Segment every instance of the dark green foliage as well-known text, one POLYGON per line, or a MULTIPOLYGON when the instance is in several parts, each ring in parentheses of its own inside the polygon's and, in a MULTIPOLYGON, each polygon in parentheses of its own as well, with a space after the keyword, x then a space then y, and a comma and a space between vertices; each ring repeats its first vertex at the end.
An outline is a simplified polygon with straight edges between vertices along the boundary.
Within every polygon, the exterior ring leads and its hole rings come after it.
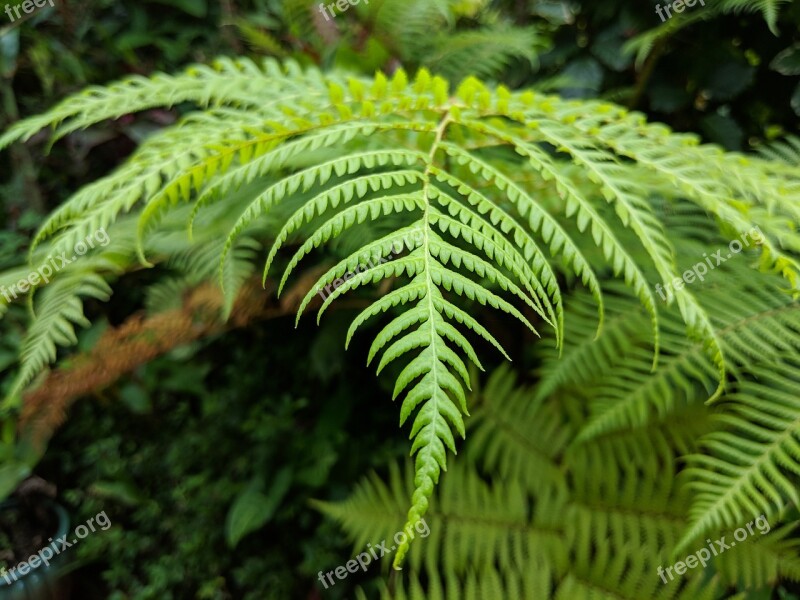
MULTIPOLYGON (((70 424, 52 441, 50 457, 40 467, 40 472, 69 482, 62 495, 74 510, 76 522, 106 509, 113 527, 89 536, 76 549, 81 559, 98 564, 81 572, 76 594, 115 599, 160 600, 186 598, 259 600, 304 597, 313 586, 317 572, 347 561, 350 552, 332 525, 323 523, 308 501, 312 497, 342 497, 361 473, 403 453, 400 443, 392 438, 396 420, 390 415, 372 419, 369 431, 360 424, 378 391, 366 380, 355 395, 350 384, 370 374, 347 368, 325 385, 319 377, 318 364, 332 365, 340 355, 339 344, 327 343, 328 331, 310 348, 317 359, 300 363, 294 358, 307 352, 303 335, 292 336, 291 320, 285 319, 267 331, 234 333, 212 343, 197 344, 155 361, 105 394, 108 402, 79 404, 70 424), (238 498, 254 487, 267 491, 282 476, 290 483, 268 520, 230 547, 224 524, 238 498), (314 408, 324 401, 326 408, 314 408)), ((341 584, 329 597, 342 599, 350 588, 341 584)))

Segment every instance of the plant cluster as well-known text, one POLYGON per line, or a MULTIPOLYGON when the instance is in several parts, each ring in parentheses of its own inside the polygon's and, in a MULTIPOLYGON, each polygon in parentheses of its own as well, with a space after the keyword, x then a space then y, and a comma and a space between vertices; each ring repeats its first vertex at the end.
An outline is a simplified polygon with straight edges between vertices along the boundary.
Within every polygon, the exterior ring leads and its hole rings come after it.
MULTIPOLYGON (((328 343, 342 344, 376 370, 388 390, 372 395, 366 411, 381 424, 380 398, 397 400, 400 425, 409 433, 411 463, 392 469, 388 483, 372 476, 348 501, 331 485, 334 456, 359 443, 331 433, 346 409, 320 394, 318 422, 298 403, 273 420, 281 401, 273 389, 267 411, 257 402, 228 413, 224 399, 198 385, 210 378, 178 369, 179 390, 202 402, 179 404, 173 429, 187 427, 172 453, 157 435, 130 454, 111 420, 97 446, 114 484, 70 492, 73 503, 93 505, 93 495, 130 503, 142 536, 113 533, 117 551, 105 579, 120 595, 133 589, 142 600, 175 590, 186 579, 178 568, 148 562, 156 548, 199 523, 178 557, 197 575, 206 559, 220 577, 195 576, 186 584, 208 599, 263 589, 254 561, 243 571, 210 551, 222 545, 255 544, 252 532, 292 520, 284 500, 321 492, 323 510, 340 520, 359 546, 427 518, 432 537, 397 549, 393 566, 410 568, 381 592, 388 597, 718 598, 771 586, 788 593, 799 572, 794 534, 800 454, 797 436, 800 347, 800 144, 795 137, 763 147, 760 155, 724 151, 607 100, 576 99, 600 95, 670 113, 675 125, 698 125, 712 139, 740 149, 745 133, 773 137, 795 118, 792 107, 738 115, 756 78, 768 81, 794 73, 795 48, 770 36, 775 58, 764 68, 759 51, 727 38, 721 75, 710 76, 701 59, 680 78, 662 76, 666 56, 685 32, 758 10, 773 33, 799 17, 776 2, 717 2, 638 36, 634 9, 612 27, 602 10, 549 10, 539 5, 493 12, 485 2, 373 2, 321 23, 310 1, 265 2, 278 20, 231 20, 252 44, 281 59, 220 58, 173 75, 134 76, 75 94, 45 112, 12 125, 0 137, 0 150, 45 137, 60 144, 142 113, 169 125, 137 134, 138 147, 111 172, 92 179, 41 220, 28 216, 18 222, 38 226, 25 265, 13 260, 0 275, 1 289, 100 229, 110 240, 26 291, 27 309, 0 299, 6 329, 0 366, 17 365, 4 383, 1 493, 28 474, 72 401, 134 371, 134 382, 157 356, 180 357, 179 344, 200 344, 234 328, 251 334, 258 320, 315 311, 328 343), (153 486, 155 456, 170 455, 174 494, 150 491, 176 510, 193 493, 229 517, 204 550, 199 530, 214 527, 204 511, 166 528, 167 537, 152 532, 158 506, 135 492, 116 454, 142 459, 141 480, 153 486), (709 568, 663 587, 655 571, 703 540, 734 529, 762 513, 774 527, 770 535, 727 552, 709 568), (756 229, 756 243, 691 287, 672 285, 709 251, 756 229), (241 472, 221 474, 212 453, 238 441, 243 411, 254 452, 240 451, 241 472), (510 358, 530 360, 535 385, 518 387, 511 372, 501 368, 481 391, 479 372, 510 358), (366 77, 308 66, 309 61, 351 68, 358 53, 392 74, 366 77), (308 463, 307 442, 288 433, 308 418, 318 464, 308 463), (138 552, 146 557, 128 591, 123 583, 138 552), (491 84, 469 74, 515 79, 522 87, 491 84), (574 18, 587 39, 564 39, 574 18), (440 23, 441 34, 426 35, 431 23, 440 23), (462 448, 467 459, 447 458, 462 448)), ((142 386, 125 383, 110 393, 134 411, 166 413, 146 397, 171 390, 150 376, 142 386)), ((304 575, 340 562, 322 564, 305 553, 304 575)), ((315 373, 324 379, 343 366, 340 353, 335 361, 315 373)), ((95 540, 82 551, 87 557, 111 552, 95 540)), ((228 385, 243 403, 249 378, 228 385)), ((23 248, 23 235, 3 236, 5 247, 23 248)), ((273 590, 303 593, 279 577, 273 590)), ((97 416, 83 413, 75 432, 97 416)), ((287 571, 285 555, 271 559, 287 571)), ((285 355, 306 356, 292 345, 285 355)))

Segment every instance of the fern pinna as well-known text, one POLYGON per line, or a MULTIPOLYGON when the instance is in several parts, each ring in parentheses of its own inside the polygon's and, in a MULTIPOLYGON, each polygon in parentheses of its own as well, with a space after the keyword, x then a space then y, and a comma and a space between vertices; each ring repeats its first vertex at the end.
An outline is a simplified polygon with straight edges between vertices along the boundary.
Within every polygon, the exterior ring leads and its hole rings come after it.
MULTIPOLYGON (((680 277, 673 244, 647 195, 650 189, 685 198, 740 232, 758 225, 765 236, 760 253, 762 268, 780 272, 795 291, 800 287, 800 265, 792 254, 800 247, 800 237, 788 224, 800 216, 797 171, 765 160, 724 153, 608 103, 567 101, 529 91, 490 88, 470 77, 452 91, 445 80, 422 69, 410 83, 404 71, 367 80, 305 70, 292 63, 221 60, 212 67, 194 67, 179 76, 135 77, 104 88, 92 88, 62 102, 46 114, 18 123, 0 138, 0 148, 51 125, 56 139, 98 121, 157 106, 189 102, 199 107, 176 125, 149 138, 121 169, 79 191, 48 218, 33 243, 34 251, 45 242, 49 253, 61 252, 96 228, 109 226, 124 212, 138 213, 136 250, 141 262, 148 265, 147 240, 184 203, 192 203, 188 224, 189 234, 220 205, 236 211, 219 255, 220 284, 225 288, 227 267, 244 239, 278 214, 284 219, 266 259, 263 277, 267 277, 288 241, 300 244, 284 268, 280 288, 308 254, 357 227, 384 221, 393 224, 389 234, 371 236, 319 278, 301 303, 297 319, 322 289, 336 287, 319 308, 318 319, 338 297, 359 287, 389 280, 389 289, 353 320, 345 344, 371 318, 392 310, 394 316, 376 335, 367 361, 378 360, 378 372, 400 358, 408 360, 397 377, 393 397, 401 397, 401 424, 411 417, 410 435, 416 460, 409 524, 424 516, 449 450, 456 451, 455 435, 464 436, 470 380, 466 360, 482 367, 471 339, 481 338, 506 356, 499 342, 469 311, 469 300, 505 313, 533 332, 546 325, 553 329, 556 348, 564 344, 563 276, 580 279, 594 298, 602 328, 603 297, 597 271, 585 254, 592 243, 609 269, 629 286, 648 313, 656 366, 659 353, 659 310, 651 285, 680 277), (249 189, 245 203, 232 203, 231 196, 249 189), (380 262, 402 247, 406 251, 395 260, 380 262), (563 214, 574 227, 572 232, 557 215, 563 214)), ((723 346, 708 309, 686 287, 672 295, 691 337, 699 340, 716 371, 718 397, 727 375, 723 346)), ((13 406, 36 372, 53 357, 32 350, 24 357, 22 373, 5 405, 13 406)), ((400 566, 408 549, 407 542, 398 549, 394 565, 400 566)), ((63 314, 66 329, 83 315, 63 314)))

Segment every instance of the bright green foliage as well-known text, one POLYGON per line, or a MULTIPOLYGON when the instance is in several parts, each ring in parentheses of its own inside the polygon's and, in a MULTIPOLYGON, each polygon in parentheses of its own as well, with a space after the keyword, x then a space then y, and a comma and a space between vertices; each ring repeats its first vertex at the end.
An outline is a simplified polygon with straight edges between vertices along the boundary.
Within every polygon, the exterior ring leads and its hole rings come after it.
POLYGON ((43 298, 41 302, 42 308, 37 314, 24 342, 21 351, 22 369, 10 394, 15 395, 26 385, 48 364, 56 359, 57 345, 69 345, 78 343, 73 324, 88 326, 90 322, 84 317, 81 297, 88 297, 106 301, 110 297, 111 291, 105 280, 100 276, 88 270, 74 270, 69 275, 60 278, 42 292, 43 298))
MULTIPOLYGON (((412 83, 401 70, 391 78, 348 79, 269 61, 260 66, 245 60, 189 69, 184 75, 133 79, 69 98, 46 114, 16 125, 0 139, 0 148, 52 125, 57 137, 99 121, 157 105, 189 101, 201 109, 146 141, 121 169, 78 192, 46 221, 35 241, 55 254, 126 212, 139 213, 134 245, 143 264, 164 258, 151 250, 152 240, 179 217, 209 237, 214 214, 225 222, 225 234, 218 238, 219 282, 224 288, 241 281, 247 269, 231 268, 231 261, 249 262, 259 227, 277 231, 264 268, 265 279, 275 264, 284 263, 280 248, 295 241, 300 245, 284 268, 281 287, 306 256, 326 245, 388 222, 390 230, 360 238, 357 247, 316 281, 298 310, 298 318, 319 292, 332 290, 320 307, 319 316, 339 297, 366 284, 384 283, 388 291, 354 318, 347 340, 371 318, 392 310, 393 318, 378 332, 368 360, 381 356, 377 371, 402 358, 393 396, 401 397, 401 424, 409 419, 415 465, 410 524, 426 514, 449 450, 456 452, 455 434, 464 437, 470 379, 465 358, 481 367, 471 339, 480 338, 505 354, 496 338, 469 311, 471 301, 493 308, 531 330, 554 328, 553 345, 559 350, 569 341, 558 273, 579 280, 589 291, 600 316, 591 328, 602 330, 604 307, 599 274, 607 269, 627 284, 644 308, 649 325, 638 330, 653 343, 636 349, 636 357, 622 381, 609 383, 581 439, 587 439, 623 427, 642 424, 671 408, 662 391, 698 375, 703 400, 720 395, 729 369, 739 368, 735 342, 728 357, 727 323, 689 287, 668 294, 678 307, 662 330, 651 284, 670 282, 681 274, 675 247, 649 193, 683 197, 738 233, 758 225, 765 236, 759 252, 762 269, 778 271, 795 291, 800 290, 800 265, 794 257, 800 238, 790 225, 800 212, 797 170, 765 160, 726 154, 608 103, 567 101, 536 93, 491 89, 471 77, 453 91, 445 80, 421 70, 412 83), (638 379, 661 378, 638 388, 608 412, 603 406, 638 379), (694 361, 687 367, 677 358, 691 340, 694 361), (688 340, 676 323, 686 323, 688 340)), ((41 358, 24 362, 20 390, 52 355, 52 342, 34 340, 27 353, 41 358)), ((719 506, 699 527, 720 522, 732 514, 719 506)), ((399 567, 409 547, 400 546, 394 563, 399 567)))
MULTIPOLYGON (((800 580, 798 542, 790 536, 797 523, 778 526, 797 493, 791 484, 797 472, 798 397, 800 344, 800 309, 779 290, 779 281, 765 275, 743 284, 748 267, 733 265, 698 296, 699 303, 718 308, 713 319, 736 362, 739 382, 714 410, 704 404, 716 370, 701 346, 671 332, 663 337, 663 355, 657 371, 649 372, 647 316, 624 289, 612 285, 607 291, 607 325, 601 338, 592 341, 596 321, 590 296, 582 293, 570 298, 563 359, 545 349, 539 381, 533 389, 519 385, 505 366, 491 375, 484 389, 476 394, 467 458, 444 476, 426 517, 430 533, 423 548, 411 549, 408 573, 385 598, 436 600, 440 598, 521 598, 552 599, 730 598, 730 587, 751 591, 784 578, 800 580), (698 567, 664 584, 657 572, 705 546, 705 539, 733 538, 733 530, 764 513, 772 531, 762 537, 761 529, 713 559, 705 569, 698 567), (767 327, 774 333, 746 352, 737 352, 733 344, 755 339, 767 327), (687 455, 695 465, 689 471, 682 468, 687 455), (646 394, 648 388, 661 389, 664 393, 646 394)), ((372 475, 345 502, 321 505, 324 512, 339 520, 359 550, 402 529, 402 499, 411 484, 411 474, 392 468, 387 483, 372 475)))

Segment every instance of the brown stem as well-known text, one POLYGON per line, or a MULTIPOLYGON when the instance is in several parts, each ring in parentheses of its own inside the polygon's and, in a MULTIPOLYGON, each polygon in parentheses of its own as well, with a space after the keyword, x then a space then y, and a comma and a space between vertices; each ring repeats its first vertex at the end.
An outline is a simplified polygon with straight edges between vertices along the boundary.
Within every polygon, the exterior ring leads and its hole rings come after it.
POLYGON ((221 32, 223 37, 231 48, 238 54, 242 54, 243 48, 238 37, 233 29, 236 17, 235 10, 232 0, 220 0, 220 7, 223 18, 221 25, 221 32))
POLYGON ((638 77, 634 93, 629 103, 629 108, 634 109, 638 106, 644 93, 646 86, 654 71, 656 65, 661 55, 665 51, 667 38, 663 37, 655 42, 653 47, 645 62, 644 66, 638 77))
MULTIPOLYGON (((275 299, 274 282, 268 281, 266 292, 261 286, 260 278, 251 280, 244 285, 238 295, 229 318, 225 323, 220 318, 224 298, 218 287, 212 284, 204 284, 186 293, 181 307, 148 317, 141 314, 133 315, 118 327, 106 330, 92 349, 71 359, 68 363, 50 372, 40 386, 26 393, 18 427, 19 435, 41 451, 53 432, 65 422, 67 410, 78 398, 103 389, 137 368, 177 347, 198 339, 249 325, 256 321, 294 315, 303 298, 326 268, 319 267, 306 273, 285 293, 280 302, 275 299)), ((365 308, 369 303, 364 300, 338 301, 336 309, 365 308)), ((308 308, 321 305, 321 299, 315 298, 308 308)))

